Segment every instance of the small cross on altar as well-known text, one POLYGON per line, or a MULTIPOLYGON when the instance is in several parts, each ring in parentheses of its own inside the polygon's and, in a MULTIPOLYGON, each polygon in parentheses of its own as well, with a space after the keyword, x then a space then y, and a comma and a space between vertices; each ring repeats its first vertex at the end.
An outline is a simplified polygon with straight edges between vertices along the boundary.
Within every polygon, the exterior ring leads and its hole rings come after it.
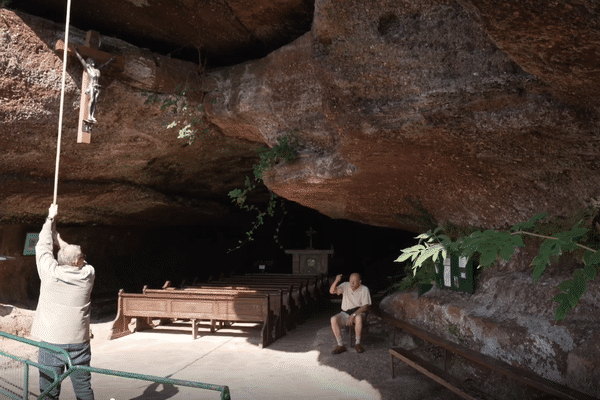
POLYGON ((313 249, 313 243, 312 245, 313 235, 317 233, 316 230, 315 232, 311 226, 310 229, 307 231, 306 232, 307 236, 309 236, 309 245, 308 249, 313 249))

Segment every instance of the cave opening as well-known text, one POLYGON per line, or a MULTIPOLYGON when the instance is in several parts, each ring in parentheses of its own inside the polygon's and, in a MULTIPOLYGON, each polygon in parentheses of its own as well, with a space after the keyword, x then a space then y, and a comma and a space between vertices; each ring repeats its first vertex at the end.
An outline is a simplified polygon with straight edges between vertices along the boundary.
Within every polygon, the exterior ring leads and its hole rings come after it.
MULTIPOLYGON (((133 225, 111 226, 89 225, 63 225, 58 222, 57 230, 68 243, 81 245, 87 260, 96 270, 96 280, 92 294, 93 298, 116 298, 119 289, 138 294, 146 284, 150 288, 160 288, 168 280, 175 286, 207 281, 211 277, 217 279, 220 275, 256 273, 261 272, 260 265, 265 265, 266 273, 292 273, 292 256, 284 250, 308 249, 310 240, 307 231, 313 229, 312 248, 319 250, 334 250, 329 257, 328 276, 358 272, 363 275, 363 283, 376 291, 385 290, 403 274, 402 264, 394 262, 402 249, 414 244, 414 233, 396 229, 372 226, 342 219, 334 219, 293 202, 287 202, 287 211, 280 228, 278 242, 274 238, 281 217, 268 219, 255 233, 252 240, 235 249, 244 238, 252 222, 252 215, 220 223, 212 221, 185 226, 149 226, 133 225)), ((39 285, 34 256, 23 256, 23 244, 28 233, 38 233, 43 221, 38 224, 0 226, 0 253, 16 258, 2 262, 0 270, 4 283, 12 282, 10 289, 2 290, 1 302, 34 306, 39 294, 39 285)))
MULTIPOLYGON (((375 227, 340 219, 332 219, 310 209, 294 204, 286 217, 279 236, 281 247, 273 239, 277 221, 271 221, 259 231, 254 239, 237 250, 227 251, 236 247, 251 225, 246 219, 236 226, 230 223, 187 226, 63 226, 64 236, 71 242, 81 245, 88 257, 88 261, 97 269, 97 279, 94 294, 113 293, 122 288, 128 291, 139 292, 143 286, 160 287, 167 279, 178 285, 183 281, 204 280, 222 274, 256 272, 258 263, 267 263, 269 272, 291 272, 291 255, 285 253, 283 249, 305 249, 308 245, 307 229, 314 229, 313 248, 318 249, 333 249, 329 271, 330 275, 355 271, 363 273, 365 285, 385 286, 387 276, 398 275, 400 266, 392 261, 400 254, 400 249, 412 243, 413 233, 390 228, 375 227)), ((311 27, 314 2, 308 0, 303 2, 302 17, 283 27, 280 36, 268 43, 258 40, 254 41, 254 45, 218 54, 209 50, 201 51, 196 46, 174 46, 172 42, 136 35, 124 29, 120 31, 102 23, 92 10, 82 10, 80 2, 73 10, 72 26, 82 30, 97 30, 104 36, 114 36, 154 52, 197 63, 204 63, 207 68, 230 65, 264 56, 309 31, 311 27)), ((51 1, 24 1, 14 0, 8 5, 13 9, 62 24, 65 18, 65 4, 51 1)), ((3 261, 9 271, 11 262, 21 265, 25 282, 14 293, 26 293, 25 297, 4 292, 2 301, 13 299, 36 300, 39 288, 34 260, 20 255, 16 261, 3 261)), ((27 233, 38 232, 42 225, 28 220, 22 227, 15 230, 0 245, 0 254, 17 255, 22 251, 22 242, 27 233)))
POLYGON ((211 278, 217 279, 220 275, 256 273, 292 273, 292 256, 284 250, 307 249, 310 241, 307 232, 311 229, 315 232, 312 236, 312 248, 320 250, 334 250, 329 259, 329 276, 358 272, 363 275, 363 281, 375 291, 384 290, 390 285, 391 279, 403 273, 401 264, 394 262, 401 250, 414 242, 414 233, 396 229, 371 226, 343 219, 332 219, 314 210, 295 204, 289 206, 278 235, 278 241, 274 238, 279 219, 270 219, 253 235, 253 239, 236 248, 245 237, 249 223, 241 220, 239 226, 211 224, 207 225, 160 227, 110 227, 116 240, 125 240, 118 245, 118 251, 111 253, 109 244, 106 253, 93 245, 94 253, 87 252, 89 262, 97 268, 96 295, 101 296, 105 293, 115 293, 120 288, 133 292, 140 292, 143 286, 159 288, 169 279, 174 286, 195 282, 205 282, 211 278), (126 237, 130 237, 134 249, 127 249, 126 237))

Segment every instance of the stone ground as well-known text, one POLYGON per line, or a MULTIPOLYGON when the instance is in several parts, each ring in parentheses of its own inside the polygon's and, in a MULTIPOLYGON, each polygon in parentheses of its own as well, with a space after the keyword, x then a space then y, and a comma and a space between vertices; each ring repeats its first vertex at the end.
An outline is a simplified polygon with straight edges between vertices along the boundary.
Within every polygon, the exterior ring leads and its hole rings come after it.
MULTIPOLYGON (((253 324, 241 324, 235 329, 224 329, 211 335, 206 325, 201 328, 199 338, 192 340, 189 325, 184 323, 160 327, 151 332, 141 332, 111 341, 107 340, 113 316, 93 322, 92 327, 94 333, 92 366, 98 367, 229 386, 232 399, 383 399, 427 400, 459 398, 450 391, 409 367, 402 364, 397 367, 397 376, 392 380, 388 350, 391 345, 391 330, 377 326, 363 338, 365 353, 359 354, 352 350, 339 355, 331 355, 335 343, 329 325, 329 317, 340 305, 333 303, 329 308, 314 315, 295 329, 266 348, 258 349, 259 330, 253 324)), ((97 399, 131 400, 136 399, 219 399, 218 392, 177 387, 171 387, 128 379, 94 375, 93 384, 97 399)), ((27 346, 10 343, 0 340, 0 349, 35 359, 35 351, 27 346)), ((74 399, 70 383, 63 384, 63 399, 74 399)), ((37 386, 37 371, 33 370, 31 380, 33 387, 37 386)))

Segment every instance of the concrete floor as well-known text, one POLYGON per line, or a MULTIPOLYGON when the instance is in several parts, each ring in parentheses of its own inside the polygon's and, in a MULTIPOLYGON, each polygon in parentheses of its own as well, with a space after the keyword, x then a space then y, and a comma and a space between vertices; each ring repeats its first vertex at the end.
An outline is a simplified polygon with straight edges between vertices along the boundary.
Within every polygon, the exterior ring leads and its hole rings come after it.
MULTIPOLYGON (((192 340, 190 325, 185 323, 166 326, 134 334, 111 341, 107 340, 112 321, 108 320, 93 324, 92 363, 94 367, 228 386, 233 400, 260 399, 317 399, 350 400, 358 399, 379 400, 397 399, 414 400, 457 399, 452 392, 403 364, 397 366, 397 378, 391 379, 389 351, 389 338, 381 334, 367 334, 363 340, 365 353, 359 354, 352 349, 340 355, 332 355, 331 351, 335 345, 328 318, 340 307, 332 303, 331 308, 322 311, 264 349, 258 348, 260 333, 258 327, 251 324, 235 324, 231 329, 223 329, 211 335, 208 325, 202 325, 197 340, 192 340)), ((216 391, 170 386, 143 381, 93 374, 92 382, 96 400, 111 400, 220 399, 220 394, 216 391)), ((61 399, 75 399, 69 378, 62 385, 61 399)), ((37 369, 32 369, 31 378, 32 388, 37 388, 37 369)))

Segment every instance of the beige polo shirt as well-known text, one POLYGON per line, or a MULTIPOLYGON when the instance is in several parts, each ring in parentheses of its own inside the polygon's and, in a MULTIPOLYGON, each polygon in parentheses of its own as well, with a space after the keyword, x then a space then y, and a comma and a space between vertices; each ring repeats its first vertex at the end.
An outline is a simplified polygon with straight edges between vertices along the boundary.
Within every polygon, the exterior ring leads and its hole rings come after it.
POLYGON ((365 286, 361 284, 354 292, 352 289, 349 282, 345 282, 337 286, 337 292, 342 294, 342 302, 341 309, 345 311, 365 305, 371 305, 371 300, 370 293, 369 289, 365 286))
POLYGON ((95 269, 87 263, 81 268, 69 266, 59 266, 53 255, 53 245, 51 227, 52 222, 47 220, 40 233, 38 242, 36 246, 36 260, 38 273, 41 281, 39 299, 34 318, 31 335, 34 339, 55 344, 75 344, 89 341, 90 308, 91 304, 90 299, 95 277, 95 269))

